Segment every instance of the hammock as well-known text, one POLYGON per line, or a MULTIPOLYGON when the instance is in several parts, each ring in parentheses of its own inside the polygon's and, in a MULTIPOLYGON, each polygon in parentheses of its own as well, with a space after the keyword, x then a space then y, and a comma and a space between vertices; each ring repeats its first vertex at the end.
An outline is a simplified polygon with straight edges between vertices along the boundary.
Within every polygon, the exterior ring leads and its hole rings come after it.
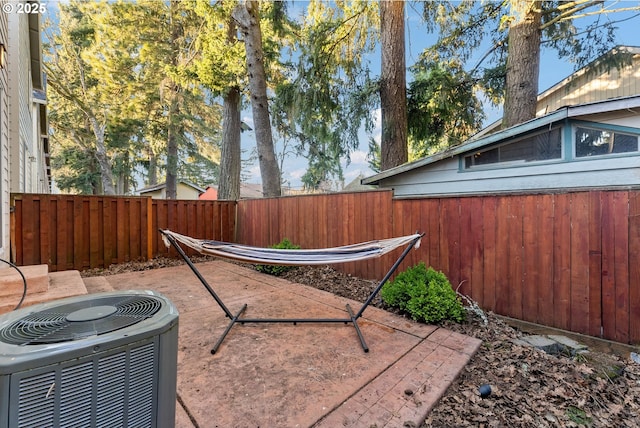
POLYGON ((365 353, 369 351, 357 321, 412 248, 418 248, 423 234, 416 234, 395 238, 377 240, 339 247, 320 249, 291 250, 263 248, 210 240, 196 239, 167 230, 159 230, 167 247, 173 246, 217 303, 231 321, 210 352, 215 354, 232 327, 238 322, 242 324, 249 323, 307 323, 315 322, 330 323, 352 323, 365 353), (203 254, 212 255, 234 260, 258 264, 295 265, 322 265, 358 261, 381 256, 403 245, 407 246, 355 315, 348 302, 346 308, 349 318, 276 318, 240 318, 247 307, 247 303, 234 315, 224 303, 191 261, 179 244, 190 247, 203 254))
POLYGON ((412 241, 417 240, 414 246, 418 248, 421 235, 416 234, 395 238, 376 240, 358 244, 322 249, 276 249, 250 246, 211 240, 196 239, 167 230, 162 230, 165 246, 170 247, 169 237, 203 254, 256 264, 291 265, 320 265, 344 263, 363 260, 384 255, 398 247, 407 244, 412 241))

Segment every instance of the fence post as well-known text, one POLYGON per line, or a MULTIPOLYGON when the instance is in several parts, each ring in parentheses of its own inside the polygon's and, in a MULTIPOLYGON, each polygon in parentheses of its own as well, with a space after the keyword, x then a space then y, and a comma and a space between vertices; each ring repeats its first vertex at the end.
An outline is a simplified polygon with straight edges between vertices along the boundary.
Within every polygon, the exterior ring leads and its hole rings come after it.
POLYGON ((16 206, 15 202, 16 198, 16 195, 12 194, 10 196, 10 205, 9 209, 10 215, 10 232, 9 236, 10 244, 9 242, 10 262, 17 263, 16 259, 17 255, 16 240, 16 206))
POLYGON ((147 201, 147 260, 154 258, 153 249, 153 232, 154 234, 153 227, 153 207, 152 198, 148 196, 147 201))

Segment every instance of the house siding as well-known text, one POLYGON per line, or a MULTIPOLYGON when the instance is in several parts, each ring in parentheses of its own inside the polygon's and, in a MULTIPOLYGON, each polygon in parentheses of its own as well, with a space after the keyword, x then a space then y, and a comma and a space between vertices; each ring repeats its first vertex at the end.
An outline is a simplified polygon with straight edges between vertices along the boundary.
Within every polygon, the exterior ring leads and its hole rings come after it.
MULTIPOLYGON (((176 190, 176 199, 183 200, 197 200, 202 192, 190 186, 183 183, 178 183, 176 190)), ((150 197, 154 199, 166 199, 166 188, 167 187, 163 186, 159 188, 154 190, 140 190, 140 196, 146 196, 150 197)))
POLYGON ((393 188, 396 197, 436 196, 447 195, 468 195, 490 193, 506 193, 589 188, 640 187, 640 154, 603 157, 598 159, 577 159, 570 161, 559 161, 533 165, 505 167, 497 163, 495 168, 481 168, 470 170, 461 170, 459 157, 451 158, 398 175, 381 180, 379 184, 380 188, 393 188))
MULTIPOLYGON (((10 238, 10 216, 9 211, 10 189, 9 181, 10 177, 9 168, 9 118, 8 114, 9 110, 8 97, 8 70, 6 66, 0 69, 0 212, 1 216, 0 221, 0 259, 9 260, 10 256, 9 246, 10 238)), ((4 46, 8 46, 8 14, 2 13, 0 16, 0 41, 4 46)))
POLYGON ((620 70, 613 69, 608 72, 603 72, 596 76, 589 75, 583 71, 567 79, 556 89, 552 89, 542 94, 538 99, 537 117, 569 105, 578 105, 603 100, 640 94, 640 53, 633 56, 633 65, 620 70))
POLYGON ((11 192, 37 192, 36 150, 38 147, 35 142, 32 95, 33 91, 32 83, 30 42, 29 37, 29 16, 25 14, 7 14, 11 37, 8 54, 10 75, 9 73, 10 121, 11 156, 10 172, 11 176, 11 192))

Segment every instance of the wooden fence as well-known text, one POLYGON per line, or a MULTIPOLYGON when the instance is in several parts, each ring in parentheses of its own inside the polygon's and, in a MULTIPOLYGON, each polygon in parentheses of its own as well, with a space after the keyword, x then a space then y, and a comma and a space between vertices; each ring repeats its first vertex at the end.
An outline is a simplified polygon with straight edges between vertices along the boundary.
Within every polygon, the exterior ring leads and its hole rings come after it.
MULTIPOLYGON (((12 244, 18 265, 48 263, 51 270, 84 269, 167 254, 167 250, 158 242, 157 228, 168 228, 189 235, 266 247, 287 238, 305 248, 321 248, 420 232, 425 233, 420 248, 412 251, 400 270, 422 261, 445 273, 453 285, 478 302, 483 309, 519 319, 625 343, 640 343, 640 205, 640 190, 612 190, 568 193, 410 199, 393 199, 392 191, 382 191, 245 200, 236 202, 152 200, 147 198, 117 198, 41 195, 13 195, 12 244)), ((368 279, 380 279, 401 250, 378 259, 334 266, 348 273, 368 279)))
MULTIPOLYGON (((324 247, 420 232, 426 233, 419 249, 411 252, 401 269, 422 261, 445 273, 455 287, 478 302, 482 308, 510 317, 625 343, 640 343, 640 190, 626 191, 601 191, 542 194, 438 198, 394 200, 391 192, 372 192, 242 201, 238 203, 238 242, 263 246, 278 242, 285 237, 304 247, 324 247)), ((395 258, 395 254, 378 260, 336 267, 359 277, 380 278, 395 258)))
POLYGON ((28 194, 12 194, 11 235, 12 259, 19 265, 48 264, 50 272, 73 269, 79 270, 107 267, 112 264, 146 259, 169 253, 160 238, 158 228, 169 228, 180 233, 229 241, 234 239, 235 223, 235 202, 168 200, 157 200, 146 197, 117 197, 28 194))

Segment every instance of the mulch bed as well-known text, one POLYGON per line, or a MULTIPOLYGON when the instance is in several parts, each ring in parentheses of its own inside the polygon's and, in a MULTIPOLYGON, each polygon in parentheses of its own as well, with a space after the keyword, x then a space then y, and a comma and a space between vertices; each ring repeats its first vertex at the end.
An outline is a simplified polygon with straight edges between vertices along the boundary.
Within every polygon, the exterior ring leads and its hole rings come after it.
MULTIPOLYGON (((464 323, 446 323, 443 327, 483 340, 481 347, 427 418, 424 427, 637 427, 640 410, 640 364, 633 362, 628 356, 594 351, 576 356, 550 355, 536 349, 515 344, 511 341, 524 335, 492 313, 482 313, 488 322, 476 311, 469 311, 467 319, 464 323), (491 386, 491 395, 482 399, 478 390, 483 383, 491 386)), ((378 283, 343 274, 329 267, 299 267, 284 273, 281 277, 358 301, 364 301, 378 283)), ((157 258, 146 262, 133 262, 82 272, 83 276, 105 275, 152 269, 183 264, 179 259, 157 258)), ((390 311, 378 297, 372 304, 390 311)), ((213 260, 209 257, 195 257, 194 262, 213 260)))

